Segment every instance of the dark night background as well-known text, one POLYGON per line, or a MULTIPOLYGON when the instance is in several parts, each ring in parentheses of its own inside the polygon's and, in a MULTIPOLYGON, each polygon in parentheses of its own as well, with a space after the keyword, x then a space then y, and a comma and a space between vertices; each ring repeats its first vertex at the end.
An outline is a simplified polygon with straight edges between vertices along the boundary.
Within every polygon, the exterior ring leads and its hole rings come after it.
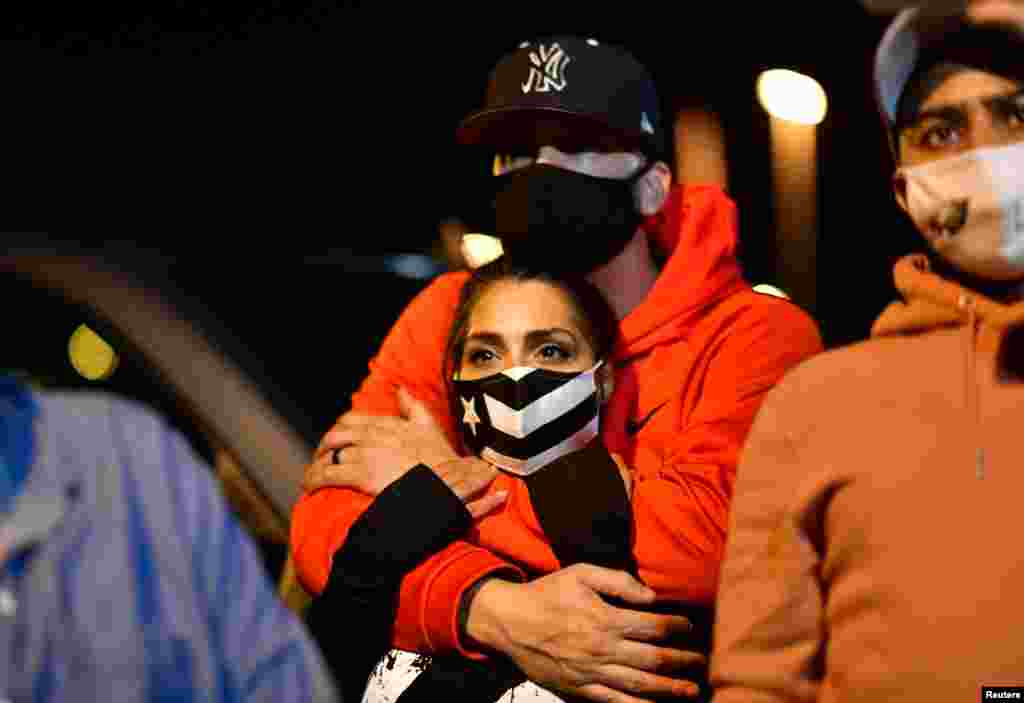
MULTIPOLYGON (((731 192, 740 206, 744 265, 752 282, 772 282, 774 244, 767 117, 755 98, 755 79, 764 68, 792 68, 816 77, 829 95, 829 116, 819 128, 820 202, 817 316, 829 346, 864 338, 874 317, 894 295, 889 267, 918 244, 888 189, 891 164, 871 93, 871 55, 888 18, 869 15, 856 0, 819 2, 619 3, 384 3, 264 2, 207 4, 183 0, 60 10, 13 2, 0 9, 0 49, 3 53, 3 205, 8 228, 48 229, 53 235, 99 252, 165 288, 220 343, 235 349, 313 439, 328 426, 365 370, 365 361, 405 302, 424 284, 376 271, 385 254, 431 251, 440 218, 460 212, 490 156, 455 146, 453 133, 460 118, 480 104, 489 70, 500 55, 530 36, 566 31, 624 45, 652 69, 668 113, 683 105, 705 105, 718 113, 727 132, 731 192)), ((63 345, 68 333, 41 309, 21 311, 32 337, 8 361, 37 356, 37 348, 63 345)))

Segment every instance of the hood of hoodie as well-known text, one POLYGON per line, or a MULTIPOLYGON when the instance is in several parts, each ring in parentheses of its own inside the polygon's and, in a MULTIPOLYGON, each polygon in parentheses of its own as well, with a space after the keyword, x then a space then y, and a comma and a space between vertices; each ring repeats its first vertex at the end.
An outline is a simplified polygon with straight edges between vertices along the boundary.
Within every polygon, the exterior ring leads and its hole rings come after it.
POLYGON ((872 338, 924 332, 942 327, 959 327, 963 333, 964 428, 975 437, 975 475, 981 480, 987 472, 987 448, 982 436, 982 412, 984 388, 978 377, 978 354, 992 355, 998 377, 1021 377, 1016 354, 1003 355, 1000 351, 1010 331, 1024 325, 1024 301, 1004 303, 989 298, 932 272, 927 256, 921 253, 902 258, 894 267, 894 282, 906 301, 890 303, 872 326, 872 338), (1014 368, 999 367, 1004 364, 1014 368), (1010 371, 1009 376, 1000 371, 1010 371))
POLYGON ((685 337, 692 324, 700 319, 702 311, 731 294, 748 287, 736 258, 738 242, 737 213, 735 203, 720 187, 713 185, 682 185, 674 188, 661 211, 644 222, 644 229, 662 251, 669 253, 669 258, 643 302, 620 322, 620 338, 613 357, 620 361, 646 353, 656 346, 685 337))
POLYGON ((983 324, 992 328, 1001 335, 1011 328, 1024 324, 1024 301, 1005 303, 994 300, 932 272, 927 256, 923 254, 913 254, 899 260, 894 267, 895 285, 906 301, 892 302, 875 321, 870 334, 875 337, 922 332, 941 327, 965 325, 973 317, 983 324))

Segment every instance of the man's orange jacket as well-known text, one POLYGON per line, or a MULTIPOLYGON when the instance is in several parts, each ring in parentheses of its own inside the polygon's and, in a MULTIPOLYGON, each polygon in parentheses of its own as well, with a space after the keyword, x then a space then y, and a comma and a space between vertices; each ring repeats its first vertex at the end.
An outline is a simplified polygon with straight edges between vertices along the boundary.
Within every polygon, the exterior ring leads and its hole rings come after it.
MULTIPOLYGON (((620 338, 613 355, 615 390, 602 418, 601 436, 608 450, 623 457, 633 476, 634 553, 641 578, 664 599, 708 605, 714 599, 725 540, 729 505, 740 449, 764 396, 789 369, 823 348, 816 325, 808 315, 788 301, 753 292, 742 277, 736 257, 737 233, 735 205, 716 185, 676 187, 662 212, 644 224, 657 247, 671 253, 656 283, 640 306, 620 321, 620 338)), ((486 573, 510 569, 537 574, 561 568, 533 512, 525 482, 503 473, 488 490, 510 492, 504 507, 478 521, 465 540, 456 542, 419 565, 402 583, 393 643, 398 648, 432 654, 457 650, 470 657, 481 656, 464 648, 457 634, 458 601, 463 591, 486 573)), ((429 407, 456 447, 458 428, 450 413, 442 371, 446 340, 466 272, 441 275, 409 304, 370 363, 370 373, 352 399, 353 410, 371 414, 400 415, 396 392, 400 384, 429 407)), ((294 508, 291 536, 292 551, 299 580, 314 594, 323 591, 330 573, 332 557, 371 498, 349 489, 327 488, 303 496, 294 508)), ((395 530, 416 530, 415 514, 395 530)))

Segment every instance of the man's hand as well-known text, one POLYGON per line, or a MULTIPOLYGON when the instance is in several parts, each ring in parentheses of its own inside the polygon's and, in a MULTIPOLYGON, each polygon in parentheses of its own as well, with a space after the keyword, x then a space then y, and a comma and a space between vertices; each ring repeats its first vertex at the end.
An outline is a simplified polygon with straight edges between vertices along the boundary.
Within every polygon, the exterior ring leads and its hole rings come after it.
POLYGON ((649 644, 690 630, 691 625, 684 617, 647 613, 615 607, 602 600, 602 594, 636 605, 652 604, 656 594, 627 573, 589 565, 575 565, 522 585, 493 578, 483 584, 470 605, 466 632, 474 641, 509 656, 531 681, 556 691, 608 703, 639 703, 650 700, 639 696, 693 696, 698 692, 695 684, 661 675, 689 666, 707 665, 703 655, 649 644))
POLYGON ((360 490, 371 495, 376 495, 394 480, 419 463, 434 468, 459 457, 449 444, 443 431, 426 407, 400 387, 397 394, 403 417, 376 416, 350 412, 341 417, 336 425, 325 435, 315 453, 313 464, 307 468, 302 487, 308 491, 328 485, 354 486, 353 480, 344 475, 349 468, 357 468, 365 475, 359 479, 360 490))
POLYGON ((450 445, 442 429, 428 409, 403 388, 399 388, 397 395, 402 414, 401 418, 371 415, 355 412, 346 413, 324 437, 314 455, 316 460, 339 449, 344 453, 348 447, 373 446, 380 448, 388 447, 392 449, 391 455, 398 464, 409 463, 410 467, 420 463, 432 467, 459 456, 450 445))
POLYGON ((427 408, 401 388, 398 394, 403 418, 374 416, 348 412, 323 439, 304 475, 303 488, 308 493, 327 486, 351 488, 374 497, 418 464, 429 466, 467 506, 470 513, 477 518, 499 507, 508 496, 503 492, 495 492, 476 500, 498 475, 498 469, 476 457, 459 457, 450 446, 444 433, 427 408))

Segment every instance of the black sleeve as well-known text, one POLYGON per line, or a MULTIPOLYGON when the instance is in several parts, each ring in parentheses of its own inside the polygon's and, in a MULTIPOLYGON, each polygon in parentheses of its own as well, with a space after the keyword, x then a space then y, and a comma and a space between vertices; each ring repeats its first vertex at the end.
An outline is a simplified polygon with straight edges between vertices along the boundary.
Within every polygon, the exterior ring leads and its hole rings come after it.
POLYGON ((463 503, 429 467, 420 464, 383 490, 353 525, 343 546, 335 553, 327 586, 307 611, 307 622, 342 690, 344 700, 359 701, 373 667, 389 650, 400 585, 405 575, 424 559, 460 537, 473 523, 463 503))

